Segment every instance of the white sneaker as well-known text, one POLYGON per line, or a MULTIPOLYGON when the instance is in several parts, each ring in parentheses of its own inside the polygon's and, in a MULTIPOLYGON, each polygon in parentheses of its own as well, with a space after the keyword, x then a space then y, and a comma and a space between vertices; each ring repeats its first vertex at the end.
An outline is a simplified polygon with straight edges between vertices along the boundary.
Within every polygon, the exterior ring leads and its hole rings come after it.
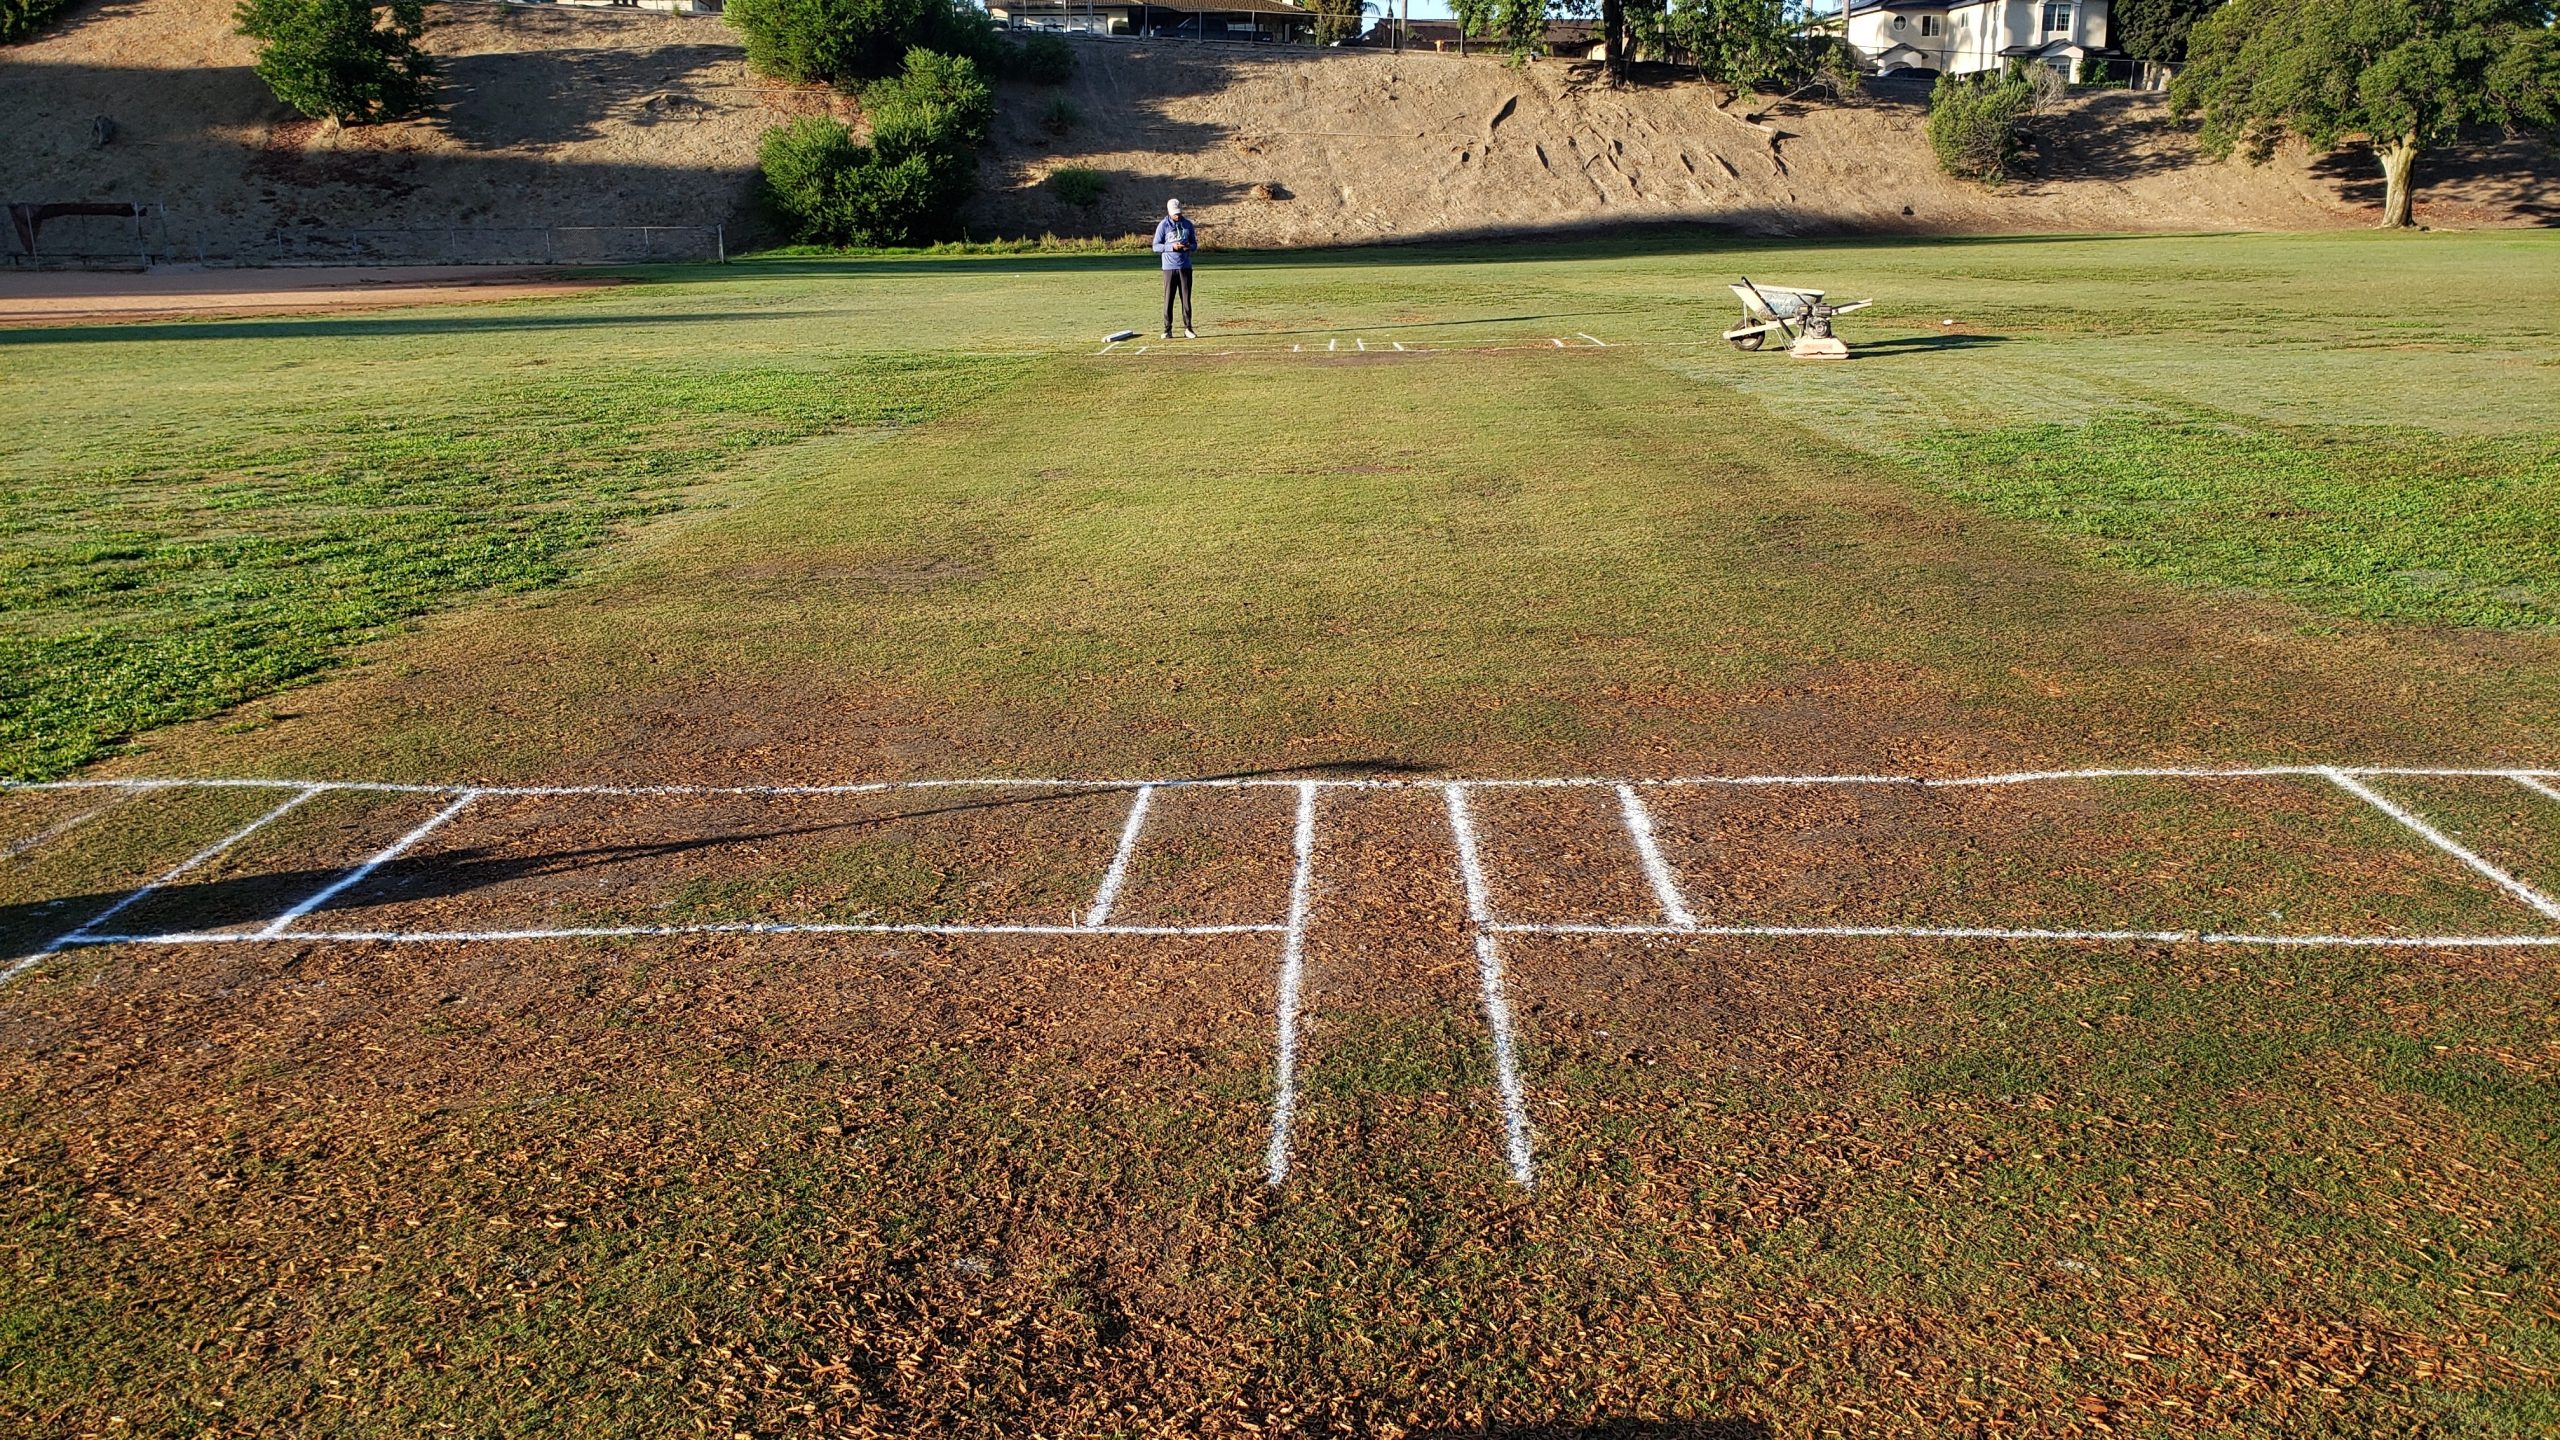
POLYGON ((1183 333, 1185 339, 1198 339, 1197 332, 1187 326, 1183 333))
POLYGON ((1165 340, 1169 340, 1174 337, 1169 329, 1162 332, 1160 339, 1165 340))

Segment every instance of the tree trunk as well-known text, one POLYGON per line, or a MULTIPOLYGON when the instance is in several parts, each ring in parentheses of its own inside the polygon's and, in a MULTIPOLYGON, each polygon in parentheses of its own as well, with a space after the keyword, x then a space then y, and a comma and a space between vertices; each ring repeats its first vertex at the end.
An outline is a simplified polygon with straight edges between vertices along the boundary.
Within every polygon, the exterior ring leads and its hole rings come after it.
POLYGON ((1624 36, 1626 28, 1624 0, 1602 0, 1602 21, 1604 33, 1604 51, 1607 75, 1612 85, 1621 83, 1625 77, 1624 36))
POLYGON ((2413 196, 2411 178, 2419 147, 2418 137, 2413 134, 2377 148, 2386 183, 2386 193, 2379 228, 2404 228, 2413 225, 2413 196))

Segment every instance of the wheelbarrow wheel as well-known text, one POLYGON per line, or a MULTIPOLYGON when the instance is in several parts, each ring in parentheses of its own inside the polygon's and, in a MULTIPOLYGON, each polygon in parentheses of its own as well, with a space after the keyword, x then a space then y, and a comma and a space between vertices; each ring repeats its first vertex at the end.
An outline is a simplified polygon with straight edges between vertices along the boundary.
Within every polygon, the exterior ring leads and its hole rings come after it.
POLYGON ((1737 351, 1750 352, 1762 349, 1766 339, 1766 331, 1755 331, 1749 334, 1730 337, 1730 343, 1737 351))

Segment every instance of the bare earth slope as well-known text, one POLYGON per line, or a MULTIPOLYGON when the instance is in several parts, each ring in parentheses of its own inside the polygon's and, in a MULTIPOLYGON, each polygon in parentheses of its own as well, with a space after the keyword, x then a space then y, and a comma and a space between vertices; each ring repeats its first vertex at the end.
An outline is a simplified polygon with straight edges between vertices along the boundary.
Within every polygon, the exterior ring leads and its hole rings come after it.
MULTIPOLYGON (((1068 95, 1081 120, 1063 135, 1040 128, 1051 91, 1009 89, 969 223, 972 234, 1119 234, 1144 227, 1166 194, 1181 193, 1226 244, 1322 244, 1650 221, 1708 221, 1756 232, 2310 228, 2362 221, 2375 199, 2362 159, 2286 157, 2262 169, 2199 162, 2152 96, 2098 94, 2049 121, 2029 178, 1994 193, 1940 174, 1920 134, 1926 94, 1898 86, 1846 106, 1719 106, 1720 91, 1688 81, 1601 87, 1591 67, 1548 61, 1524 69, 1481 57, 1085 41, 1068 95), (1097 207, 1066 206, 1043 182, 1068 163, 1103 170, 1112 184, 1097 207)), ((715 18, 472 3, 434 5, 432 39, 449 81, 438 113, 417 121, 348 132, 300 119, 274 101, 251 70, 252 45, 232 32, 232 0, 106 0, 38 40, 0 52, 0 200, 160 200, 181 253, 251 260, 311 255, 313 234, 362 230, 418 232, 375 259, 475 259, 473 232, 523 226, 750 225, 756 138, 785 117, 846 102, 749 76, 731 31, 715 18)), ((2549 223, 2558 215, 2548 151, 2515 143, 2423 166, 2422 218, 2437 224, 2549 223)))

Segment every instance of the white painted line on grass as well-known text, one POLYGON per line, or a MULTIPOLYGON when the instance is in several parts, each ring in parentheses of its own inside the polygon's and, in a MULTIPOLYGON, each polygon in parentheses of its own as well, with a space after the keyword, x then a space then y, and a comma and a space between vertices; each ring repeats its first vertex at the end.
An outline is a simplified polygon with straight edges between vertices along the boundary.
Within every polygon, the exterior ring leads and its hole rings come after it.
POLYGON ((1155 786, 1145 785, 1138 788, 1120 836, 1114 856, 1085 920, 1085 928, 1098 927, 1106 923, 1123 886, 1155 786))
POLYGON ((2317 947, 2393 949, 2560 947, 2560 934, 2382 936, 1990 927, 1877 925, 1670 925, 1503 922, 1490 927, 1495 933, 1549 936, 1609 936, 1663 938, 1859 938, 2043 942, 2152 943, 2176 945, 2317 947))
POLYGON ((1465 786, 1453 784, 1443 787, 1457 849, 1478 961, 1481 1001, 1491 1033, 1497 1085, 1502 1101, 1507 1156, 1515 1183, 1527 1188, 1535 1185, 1531 1143, 1513 1045, 1512 1025, 1504 993, 1501 959, 1477 839, 1466 802, 1465 786))
POLYGON ((2555 802, 2560 802, 2560 787, 2556 787, 2527 773, 2510 773, 2506 778, 2512 779, 2518 784, 2555 802))
POLYGON ((262 932, 178 932, 143 934, 87 934, 79 944, 159 944, 164 945, 333 942, 455 943, 601 938, 638 938, 733 934, 768 935, 811 934, 826 935, 1203 937, 1282 933, 1286 926, 1266 923, 1197 926, 1041 924, 921 924, 828 922, 723 922, 682 925, 643 925, 423 931, 347 930, 334 931, 296 930, 278 935, 262 932))
POLYGON ((2373 806, 2547 918, 2560 921, 2560 902, 2551 899, 2450 838, 2419 816, 2342 771, 2333 769, 2322 772, 2332 781, 2373 806))
POLYGON ((1326 348, 1328 352, 1334 352, 1338 346, 1338 339, 1328 339, 1326 348))
POLYGON ((1674 928, 1695 929, 1696 921, 1684 903, 1673 875, 1656 842, 1652 818, 1642 799, 1631 785, 1622 784, 1617 787, 1624 821, 1666 919, 1674 928))
POLYGON ((1586 332, 1576 332, 1579 337, 1589 342, 1594 346, 1601 348, 1609 348, 1607 343, 1586 332))
POLYGON ((1276 1050, 1273 1119, 1266 1160, 1268 1185, 1276 1187, 1285 1182, 1290 1165, 1290 1133, 1296 1102, 1295 1073, 1304 967, 1304 944, 1311 903, 1317 785, 1301 781, 1297 806, 1292 887, 1276 997, 1276 1050))
POLYGON ((22 958, 0 971, 0 985, 5 985, 40 960, 71 946, 93 943, 99 928, 151 895, 216 858, 321 792, 317 787, 304 788, 142 886, 133 889, 81 925, 61 935, 37 953, 22 958))
POLYGON ((1395 351, 1402 352, 1406 352, 1406 347, 1401 341, 1391 342, 1395 351))
POLYGON ((1567 348, 1565 342, 1562 338, 1551 338, 1551 344, 1556 348, 1567 348))
POLYGON ((382 866, 397 858, 476 800, 479 792, 466 791, 436 814, 372 857, 305 898, 257 932, 261 939, 283 938, 293 924, 365 880, 382 866))
POLYGON ((1280 788, 1309 782, 1330 790, 1436 789, 1455 783, 1473 789, 1614 787, 1625 783, 1641 789, 1847 785, 1901 785, 1928 788, 2000 787, 2051 782, 2143 778, 2225 780, 2314 776, 2528 779, 2560 781, 2560 770, 2471 767, 2367 767, 2296 764, 2229 768, 2153 767, 2012 772, 1971 776, 1928 776, 1874 773, 1706 775, 1637 777, 1581 776, 1549 777, 1327 778, 1303 779, 1256 776, 1193 778, 1092 777, 1078 778, 1005 776, 895 780, 798 785, 517 785, 308 780, 287 778, 166 778, 0 783, 0 789, 33 791, 112 788, 243 788, 334 790, 455 795, 468 791, 494 797, 595 796, 746 796, 815 797, 947 789, 1046 789, 1068 794, 1151 785, 1161 789, 1280 788))
POLYGON ((144 792, 136 790, 126 792, 88 809, 81 811, 0 848, 0 860, 15 859, 77 828, 86 822, 110 811, 144 792))
POLYGON ((1355 349, 1365 353, 1365 340, 1355 336, 1355 349))

